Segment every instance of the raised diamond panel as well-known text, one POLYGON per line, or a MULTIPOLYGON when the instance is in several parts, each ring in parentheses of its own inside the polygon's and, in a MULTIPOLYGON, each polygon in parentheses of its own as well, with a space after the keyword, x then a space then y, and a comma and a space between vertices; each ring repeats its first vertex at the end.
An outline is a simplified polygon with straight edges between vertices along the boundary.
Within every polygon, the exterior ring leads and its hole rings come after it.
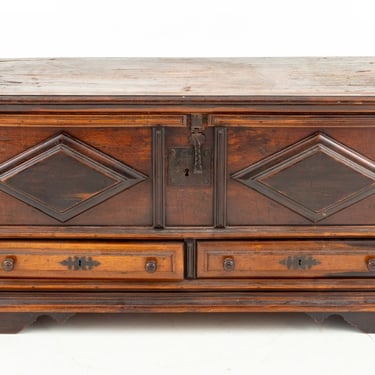
POLYGON ((147 178, 145 175, 78 140, 69 135, 62 133, 32 148, 0 165, 0 189, 62 222, 66 221, 147 178))
POLYGON ((232 175, 234 179, 254 189, 277 202, 291 209, 312 221, 317 222, 375 193, 375 163, 369 159, 322 133, 317 133, 232 175))

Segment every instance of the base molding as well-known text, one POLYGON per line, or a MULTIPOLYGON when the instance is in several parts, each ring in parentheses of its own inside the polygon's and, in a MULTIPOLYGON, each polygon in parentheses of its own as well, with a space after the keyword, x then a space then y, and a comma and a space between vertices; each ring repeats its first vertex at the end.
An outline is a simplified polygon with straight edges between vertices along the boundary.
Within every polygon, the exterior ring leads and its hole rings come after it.
POLYGON ((0 313, 72 313, 139 312, 313 312, 333 314, 337 312, 375 312, 375 292, 358 291, 354 292, 337 292, 332 291, 316 292, 297 291, 281 292, 269 292, 239 291, 207 292, 197 291, 193 292, 171 291, 153 291, 95 292, 91 291, 83 292, 45 292, 32 291, 28 292, 0 292, 0 313))
POLYGON ((15 333, 36 321, 40 316, 47 315, 59 322, 64 322, 76 313, 129 313, 133 312, 154 313, 214 312, 305 312, 317 322, 321 322, 333 315, 339 314, 350 324, 365 332, 375 332, 375 292, 245 292, 241 291, 215 292, 167 292, 0 292, 0 333, 15 333))

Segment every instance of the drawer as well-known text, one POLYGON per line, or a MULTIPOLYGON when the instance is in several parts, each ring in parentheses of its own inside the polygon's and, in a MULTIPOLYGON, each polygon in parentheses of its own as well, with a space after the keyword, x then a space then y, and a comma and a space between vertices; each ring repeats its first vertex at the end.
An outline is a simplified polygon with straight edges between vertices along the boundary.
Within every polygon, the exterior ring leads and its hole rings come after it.
POLYGON ((115 279, 180 280, 184 277, 183 256, 183 244, 178 242, 142 243, 106 243, 74 242, 50 242, 44 241, 32 242, 0 242, 0 277, 27 278, 52 278, 115 279))
POLYGON ((375 276, 375 241, 354 241, 265 241, 260 242, 240 241, 198 241, 197 274, 198 278, 222 278, 271 277, 306 277, 368 277, 375 276))

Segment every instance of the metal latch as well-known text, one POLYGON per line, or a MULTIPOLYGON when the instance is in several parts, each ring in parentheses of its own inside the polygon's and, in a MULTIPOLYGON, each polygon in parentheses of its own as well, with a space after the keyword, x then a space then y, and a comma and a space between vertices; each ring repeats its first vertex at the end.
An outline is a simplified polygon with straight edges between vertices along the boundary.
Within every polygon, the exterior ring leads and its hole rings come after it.
POLYGON ((205 147, 206 137, 204 133, 204 124, 206 120, 205 116, 201 114, 193 114, 189 116, 190 132, 189 142, 191 143, 192 147, 188 148, 182 148, 178 147, 169 149, 168 162, 168 183, 171 185, 191 186, 200 185, 211 185, 211 152, 209 148, 205 147))
POLYGON ((194 163, 193 174, 203 174, 202 153, 202 146, 205 142, 205 136, 203 132, 203 122, 202 115, 191 115, 191 134, 190 141, 194 148, 194 163))

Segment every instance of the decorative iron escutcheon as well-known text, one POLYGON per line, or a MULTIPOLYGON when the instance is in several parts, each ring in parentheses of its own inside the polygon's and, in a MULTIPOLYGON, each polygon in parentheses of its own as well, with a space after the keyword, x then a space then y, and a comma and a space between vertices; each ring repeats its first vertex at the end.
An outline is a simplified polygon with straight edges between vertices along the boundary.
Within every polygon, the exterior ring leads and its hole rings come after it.
POLYGON ((299 270, 303 270, 310 269, 314 266, 320 264, 320 261, 316 259, 311 256, 299 255, 295 256, 289 256, 286 258, 281 260, 279 263, 286 266, 288 269, 299 270))
POLYGON ((187 148, 177 147, 170 148, 168 152, 168 182, 170 185, 183 186, 190 186, 211 185, 211 151, 208 144, 206 146, 206 137, 204 133, 204 130, 207 120, 206 116, 199 114, 191 114, 188 118, 188 122, 190 126, 189 144, 192 146, 187 148))
POLYGON ((77 271, 82 270, 84 271, 88 270, 92 270, 94 267, 98 267, 100 264, 100 262, 93 260, 91 256, 89 257, 83 256, 81 257, 75 256, 73 257, 69 257, 66 259, 60 262, 60 264, 61 264, 68 267, 68 270, 72 270, 77 271))
POLYGON ((205 136, 202 131, 198 128, 192 128, 191 138, 191 142, 194 148, 194 164, 193 173, 196 174, 202 174, 203 172, 202 151, 202 146, 205 142, 205 136))

